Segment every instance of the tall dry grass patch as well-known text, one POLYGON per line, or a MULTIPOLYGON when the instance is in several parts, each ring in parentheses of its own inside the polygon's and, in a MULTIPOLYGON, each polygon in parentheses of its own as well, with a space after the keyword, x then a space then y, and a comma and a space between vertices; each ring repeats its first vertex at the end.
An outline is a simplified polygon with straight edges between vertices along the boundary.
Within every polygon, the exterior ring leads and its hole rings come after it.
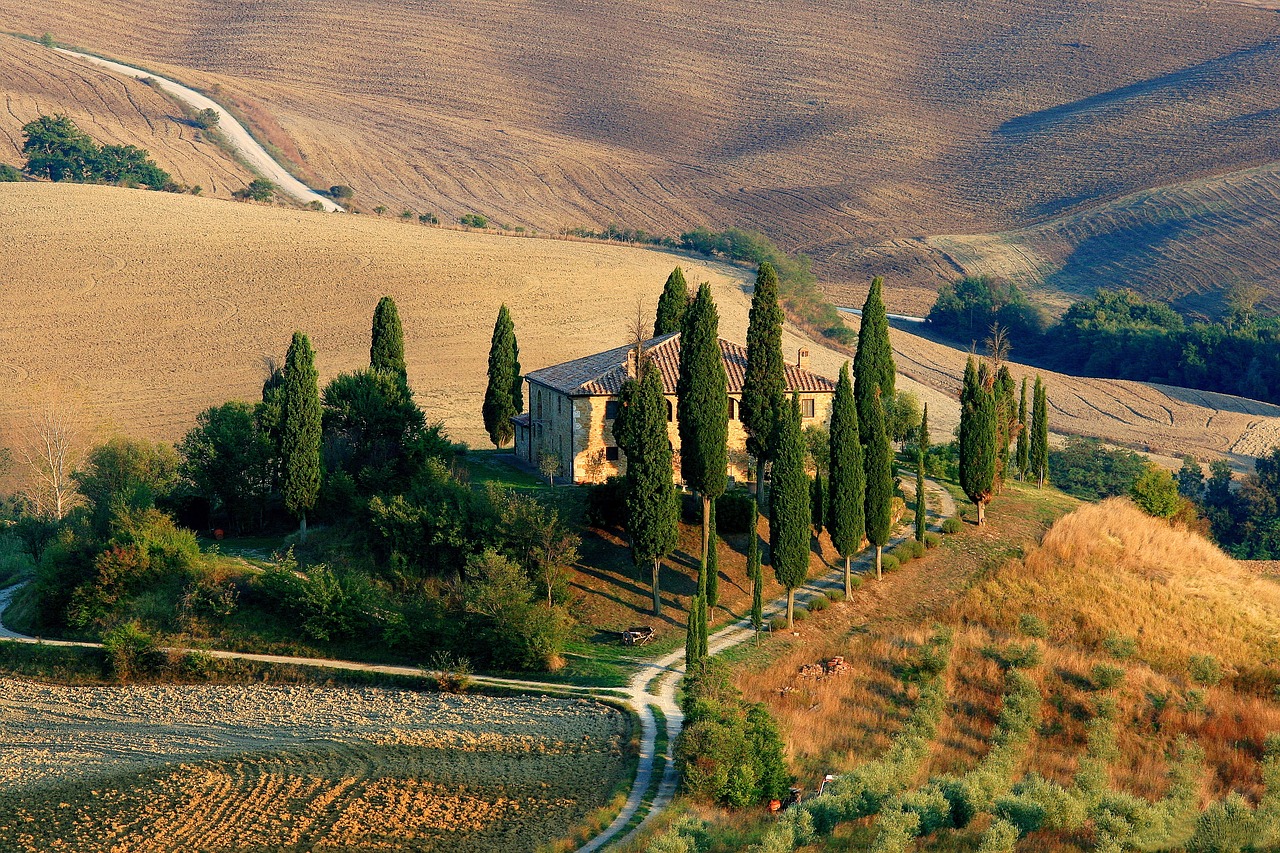
POLYGON ((1137 657, 1159 670, 1172 673, 1186 672, 1192 655, 1212 653, 1226 665, 1230 674, 1256 679, 1258 667, 1275 665, 1280 647, 1280 585, 1256 576, 1199 535, 1171 527, 1167 522, 1147 516, 1127 500, 1118 498, 1086 506, 1058 521, 1040 544, 1021 560, 1010 562, 974 588, 953 610, 956 618, 1012 633, 1021 613, 1034 613, 1049 622, 1051 639, 1098 651, 1109 637, 1126 636, 1136 640, 1137 657))

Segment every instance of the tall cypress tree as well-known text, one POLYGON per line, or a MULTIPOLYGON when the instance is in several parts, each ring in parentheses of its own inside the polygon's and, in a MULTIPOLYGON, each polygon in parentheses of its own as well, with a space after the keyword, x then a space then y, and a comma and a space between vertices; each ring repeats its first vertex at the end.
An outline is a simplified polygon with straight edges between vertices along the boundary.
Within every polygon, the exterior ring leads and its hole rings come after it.
POLYGON ((784 413, 778 433, 777 455, 773 464, 772 491, 770 502, 770 533, 772 564, 779 583, 787 589, 787 611, 788 629, 794 625, 794 591, 807 580, 809 565, 809 528, 811 521, 808 480, 805 470, 805 448, 802 435, 799 397, 795 394, 789 412, 784 413))
POLYGON ((997 492, 1001 490, 1010 467, 1010 445, 1016 437, 1018 421, 1014 395, 1016 384, 1006 364, 1001 364, 995 375, 993 390, 996 413, 997 445, 997 463, 995 485, 997 492))
POLYGON ((1019 481, 1023 481, 1029 466, 1030 426, 1028 420, 1027 397, 1027 380, 1025 375, 1021 383, 1021 390, 1017 418, 1019 426, 1016 447, 1016 465, 1019 481))
POLYGON ((306 335, 295 331, 287 354, 281 390, 282 405, 281 444, 282 489, 286 510, 299 518, 299 534, 301 542, 306 540, 306 514, 316 505, 321 481, 321 421, 322 413, 313 351, 306 335))
POLYGON ((815 474, 810 484, 811 502, 811 514, 812 524, 815 534, 820 536, 824 529, 826 506, 826 484, 820 472, 815 474))
POLYGON ((744 376, 741 404, 741 419, 747 432, 747 451, 756 461, 757 504, 763 508, 763 476, 766 463, 772 460, 780 419, 786 410, 785 390, 786 386, 784 361, 781 346, 784 315, 778 301, 779 281, 775 268, 768 262, 762 262, 759 267, 752 299, 747 336, 747 363, 744 376))
POLYGON ((926 402, 923 407, 920 427, 918 431, 917 442, 920 451, 923 456, 927 456, 929 450, 931 445, 928 421, 928 405, 926 402))
POLYGON ((686 313, 681 333, 677 404, 682 474, 686 483, 700 494, 702 505, 702 553, 700 571, 705 574, 710 543, 711 503, 725 492, 727 481, 727 442, 728 410, 727 380, 718 338, 718 313, 708 285, 704 283, 686 313))
POLYGON ((961 412, 959 446, 959 466, 960 484, 965 493, 977 507, 978 525, 985 524, 985 507, 992 497, 997 461, 997 418, 992 379, 987 371, 985 363, 979 370, 971 355, 967 362, 961 396, 961 412))
POLYGON ((924 473, 924 455, 921 451, 917 456, 915 514, 915 536, 916 540, 923 543, 925 539, 927 511, 925 496, 924 473))
POLYGON ((856 407, 848 363, 842 366, 833 402, 830 429, 830 449, 828 504, 828 525, 833 545, 845 562, 845 597, 852 596, 851 557, 860 550, 865 531, 864 507, 866 476, 856 407))
POLYGON ((390 296, 383 296, 375 308, 372 326, 370 358, 370 365, 373 370, 388 372, 399 376, 402 380, 407 381, 403 330, 395 302, 390 296))
POLYGON ((1037 486, 1042 488, 1047 480, 1048 467, 1047 391, 1038 375, 1035 380, 1033 395, 1033 413, 1029 452, 1031 470, 1036 476, 1037 486))
POLYGON ((668 438, 662 382, 659 369, 650 359, 642 359, 640 378, 625 382, 620 398, 619 414, 614 426, 614 436, 627 461, 623 484, 627 510, 627 530, 630 537, 633 557, 637 565, 650 564, 654 616, 661 614, 659 575, 662 558, 670 554, 678 543, 678 506, 673 484, 672 451, 668 438))
POLYGON ((686 644, 686 674, 693 673, 698 665, 702 660, 700 630, 701 622, 706 610, 704 600, 701 595, 694 595, 691 600, 687 623, 686 644))
POLYGON ((763 577, 760 561, 758 532, 752 529, 748 538, 747 569, 749 579, 752 583, 752 598, 751 621, 754 630, 758 632, 763 626, 763 577))
POLYGON ((882 578, 882 562, 883 548, 889 541, 892 525, 892 503, 894 486, 892 449, 885 421, 885 414, 880 402, 880 397, 877 393, 873 398, 869 420, 864 426, 866 480, 865 511, 866 534, 869 541, 876 549, 876 571, 878 580, 882 578))
POLYGON ((500 447, 512 440, 514 428, 510 420, 521 412, 523 405, 518 347, 513 322, 507 307, 504 303, 500 308, 492 336, 488 364, 488 382, 482 408, 482 414, 485 427, 495 447, 500 447))
POLYGON ((896 371, 889 335, 887 316, 883 300, 883 282, 879 276, 873 280, 862 310, 860 328, 853 366, 854 393, 857 403, 859 422, 862 426, 864 445, 868 439, 866 429, 870 421, 874 400, 878 397, 882 409, 887 409, 894 397, 896 371))
POLYGON ((655 338, 675 333, 681 330, 683 318, 690 301, 687 285, 681 267, 676 267, 667 279, 658 302, 653 333, 655 338))
POLYGON ((718 551, 719 542, 716 527, 716 501, 712 501, 710 505, 709 542, 709 548, 707 556, 706 589, 708 608, 713 610, 718 604, 718 585, 719 563, 718 551))

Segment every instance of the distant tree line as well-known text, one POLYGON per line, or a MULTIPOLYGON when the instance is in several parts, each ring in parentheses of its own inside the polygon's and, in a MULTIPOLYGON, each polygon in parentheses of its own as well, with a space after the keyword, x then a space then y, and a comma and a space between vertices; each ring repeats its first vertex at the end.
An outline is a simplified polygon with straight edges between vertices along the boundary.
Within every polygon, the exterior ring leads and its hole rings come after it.
POLYGON ((151 189, 179 192, 184 189, 172 180, 171 176, 152 161, 147 151, 132 145, 99 145, 66 115, 42 116, 23 126, 23 154, 27 159, 24 170, 28 176, 56 181, 116 184, 126 186, 144 186, 151 189))
POLYGON ((1280 320, 1258 315, 1248 297, 1234 299, 1226 316, 1217 322, 1188 322, 1169 306, 1146 299, 1129 290, 1101 290, 1092 298, 1074 303, 1058 322, 1050 324, 1015 285, 984 278, 968 278, 943 287, 928 317, 931 325, 962 344, 978 339, 994 322, 1005 326, 1025 357, 1051 368, 1089 376, 1165 383, 1280 403, 1280 385, 1273 380, 1280 372, 1280 320))

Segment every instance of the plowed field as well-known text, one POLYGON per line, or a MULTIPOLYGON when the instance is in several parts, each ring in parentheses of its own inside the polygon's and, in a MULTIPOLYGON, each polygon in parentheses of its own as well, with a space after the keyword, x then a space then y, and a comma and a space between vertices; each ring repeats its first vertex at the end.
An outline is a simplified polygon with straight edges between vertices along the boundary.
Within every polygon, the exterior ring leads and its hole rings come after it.
POLYGON ((256 687, 64 687, 5 680, 0 698, 0 728, 6 747, 0 759, 0 846, 9 851, 135 852, 366 850, 528 850, 564 835, 589 812, 602 805, 625 770, 629 722, 623 713, 591 701, 443 696, 399 691, 256 687))

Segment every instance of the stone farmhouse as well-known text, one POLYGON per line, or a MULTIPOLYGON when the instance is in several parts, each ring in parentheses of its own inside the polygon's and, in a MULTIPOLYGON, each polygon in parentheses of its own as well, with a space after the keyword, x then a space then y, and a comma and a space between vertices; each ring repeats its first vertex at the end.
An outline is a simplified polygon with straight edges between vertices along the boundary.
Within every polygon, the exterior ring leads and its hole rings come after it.
MULTIPOLYGON (((537 466, 545 453, 559 460, 559 476, 578 484, 597 483, 625 471, 625 459, 611 434, 618 407, 618 396, 625 381, 635 374, 635 348, 629 345, 534 371, 526 375, 528 411, 514 418, 516 456, 537 466)), ((740 417, 740 403, 747 358, 746 347, 720 338, 719 343, 726 372, 729 401, 728 447, 730 479, 745 484, 751 466, 746 451, 746 433, 740 417)), ((800 348, 796 361, 785 366, 787 393, 799 392, 803 426, 829 424, 835 386, 829 378, 810 372, 808 349, 800 348)), ((676 455, 676 478, 679 483, 679 437, 676 416, 676 389, 679 366, 680 337, 678 333, 645 341, 642 348, 660 369, 667 403, 668 433, 676 455)))

